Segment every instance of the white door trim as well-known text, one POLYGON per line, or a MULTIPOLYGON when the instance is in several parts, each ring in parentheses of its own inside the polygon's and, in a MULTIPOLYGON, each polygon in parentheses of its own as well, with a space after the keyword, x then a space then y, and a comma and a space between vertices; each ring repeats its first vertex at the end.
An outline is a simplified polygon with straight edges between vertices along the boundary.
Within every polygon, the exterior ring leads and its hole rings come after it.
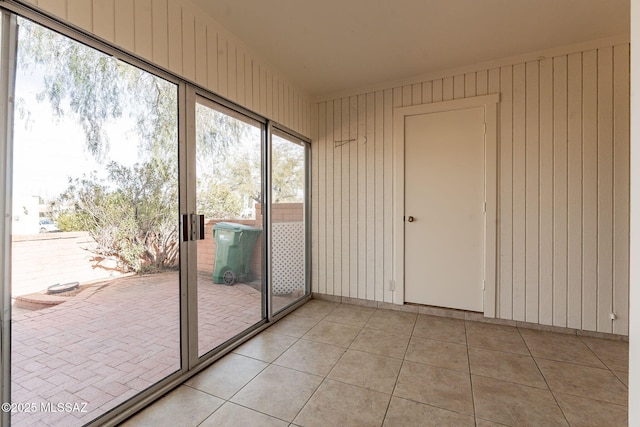
POLYGON ((395 108, 394 113, 394 172, 393 269, 395 286, 390 288, 395 290, 393 294, 393 303, 398 304, 404 304, 404 259, 405 232, 404 228, 405 184, 405 119, 410 116, 478 107, 484 107, 486 128, 485 135, 485 199, 486 203, 485 224, 485 248, 484 289, 483 304, 485 317, 496 317, 496 312, 497 230, 496 223, 497 201, 497 106, 499 102, 499 94, 487 95, 442 102, 395 108))

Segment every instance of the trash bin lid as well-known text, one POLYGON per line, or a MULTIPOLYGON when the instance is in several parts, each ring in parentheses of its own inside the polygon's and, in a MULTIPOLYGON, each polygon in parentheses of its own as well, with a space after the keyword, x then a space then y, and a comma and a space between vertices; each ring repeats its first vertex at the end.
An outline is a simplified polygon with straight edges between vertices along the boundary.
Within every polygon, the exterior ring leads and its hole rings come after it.
POLYGON ((213 230, 226 230, 241 231, 245 230, 250 231, 261 231, 261 228, 257 228, 242 224, 227 222, 220 222, 213 225, 213 230))

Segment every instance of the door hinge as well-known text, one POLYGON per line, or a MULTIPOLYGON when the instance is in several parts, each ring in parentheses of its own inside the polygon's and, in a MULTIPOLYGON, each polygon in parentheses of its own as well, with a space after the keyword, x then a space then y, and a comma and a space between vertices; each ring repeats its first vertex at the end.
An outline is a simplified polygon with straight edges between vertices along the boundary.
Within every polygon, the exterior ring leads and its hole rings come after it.
POLYGON ((483 202, 483 213, 486 213, 487 205, 487 203, 485 202, 483 202))

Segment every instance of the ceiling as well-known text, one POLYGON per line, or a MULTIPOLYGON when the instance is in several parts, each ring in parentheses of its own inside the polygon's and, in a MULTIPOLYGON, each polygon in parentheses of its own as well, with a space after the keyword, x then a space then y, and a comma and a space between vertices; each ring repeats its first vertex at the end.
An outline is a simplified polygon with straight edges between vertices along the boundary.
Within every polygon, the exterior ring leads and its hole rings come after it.
POLYGON ((604 38, 629 35, 629 0, 299 0, 191 0, 301 88, 315 97, 446 70, 511 56, 604 38))

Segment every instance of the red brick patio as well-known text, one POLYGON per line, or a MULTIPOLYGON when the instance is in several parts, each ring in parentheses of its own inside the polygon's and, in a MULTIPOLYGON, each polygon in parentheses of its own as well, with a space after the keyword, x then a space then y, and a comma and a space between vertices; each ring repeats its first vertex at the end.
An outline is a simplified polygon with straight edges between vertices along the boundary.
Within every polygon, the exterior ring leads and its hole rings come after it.
MULTIPOLYGON (((69 301, 53 307, 35 311, 17 310, 12 319, 12 403, 35 403, 39 409, 41 403, 76 403, 87 402, 86 413, 51 413, 41 412, 12 414, 13 425, 48 425, 67 426, 82 425, 119 404, 180 368, 179 303, 178 272, 171 272, 113 280, 90 287, 69 301)), ((261 293, 249 285, 237 284, 230 286, 212 284, 211 277, 202 275, 198 281, 199 307, 199 353, 202 354, 241 332, 261 319, 261 293)))

